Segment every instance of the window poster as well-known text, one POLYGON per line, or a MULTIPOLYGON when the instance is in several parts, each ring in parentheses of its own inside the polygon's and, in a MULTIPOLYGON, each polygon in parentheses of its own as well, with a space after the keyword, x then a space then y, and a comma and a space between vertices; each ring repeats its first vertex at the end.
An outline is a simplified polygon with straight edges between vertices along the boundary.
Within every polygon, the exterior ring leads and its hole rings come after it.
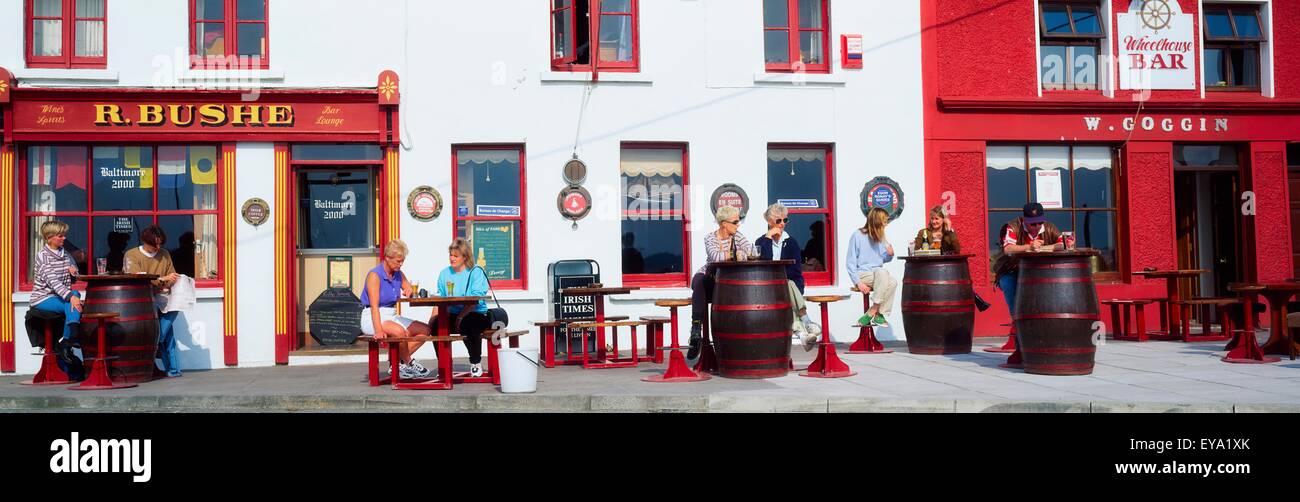
POLYGON ((487 272, 489 280, 508 280, 514 278, 515 265, 514 260, 515 222, 472 222, 470 236, 474 252, 474 264, 482 267, 487 272))
POLYGON ((1062 186, 1062 171, 1056 170, 1044 170, 1035 172, 1035 185, 1037 197, 1037 202, 1047 209, 1059 209, 1063 207, 1062 186))

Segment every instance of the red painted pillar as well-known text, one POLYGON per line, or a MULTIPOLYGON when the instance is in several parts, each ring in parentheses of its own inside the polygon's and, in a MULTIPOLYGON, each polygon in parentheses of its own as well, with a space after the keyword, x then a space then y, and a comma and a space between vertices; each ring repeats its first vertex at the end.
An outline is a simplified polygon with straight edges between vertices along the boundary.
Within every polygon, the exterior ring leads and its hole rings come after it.
MULTIPOLYGON (((1262 282, 1282 281, 1292 276, 1291 227, 1285 152, 1286 144, 1282 142, 1255 142, 1250 145, 1250 166, 1248 179, 1244 185, 1250 192, 1240 203, 1249 204, 1253 195, 1254 215, 1243 214, 1248 235, 1253 235, 1255 279, 1262 282)), ((1246 214, 1252 208, 1246 206, 1246 214)))

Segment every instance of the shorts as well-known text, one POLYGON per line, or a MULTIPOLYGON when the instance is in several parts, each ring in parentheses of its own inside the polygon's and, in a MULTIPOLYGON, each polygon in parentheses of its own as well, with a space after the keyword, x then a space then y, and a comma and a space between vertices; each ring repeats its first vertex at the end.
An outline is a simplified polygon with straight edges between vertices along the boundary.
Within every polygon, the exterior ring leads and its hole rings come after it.
MULTIPOLYGON (((381 325, 385 322, 394 322, 401 325, 405 329, 409 329, 409 325, 417 321, 397 315, 395 308, 387 308, 381 307, 379 310, 381 325)), ((375 335, 374 330, 373 322, 371 318, 371 309, 367 307, 362 310, 361 314, 360 327, 363 334, 372 336, 375 335)))

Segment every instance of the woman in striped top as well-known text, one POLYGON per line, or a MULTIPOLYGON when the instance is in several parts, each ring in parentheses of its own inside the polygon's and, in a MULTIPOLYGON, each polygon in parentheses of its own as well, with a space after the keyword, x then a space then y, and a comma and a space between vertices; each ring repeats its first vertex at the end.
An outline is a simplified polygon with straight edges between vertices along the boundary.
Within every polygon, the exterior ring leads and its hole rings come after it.
MULTIPOLYGON (((740 216, 739 210, 731 206, 723 206, 717 210, 715 217, 719 227, 717 231, 707 233, 704 238, 708 263, 726 261, 745 260, 758 255, 753 245, 744 235, 739 232, 740 216)), ((711 299, 714 282, 713 278, 707 274, 707 264, 694 275, 691 283, 692 293, 692 324, 687 359, 693 359, 698 356, 702 338, 702 322, 711 299)))
POLYGON ((35 278, 30 302, 31 308, 63 314, 65 318, 65 324, 60 344, 72 344, 73 334, 79 332, 82 303, 79 293, 70 288, 76 280, 78 269, 71 255, 63 249, 68 225, 62 221, 52 220, 41 224, 40 231, 45 243, 35 257, 35 278))

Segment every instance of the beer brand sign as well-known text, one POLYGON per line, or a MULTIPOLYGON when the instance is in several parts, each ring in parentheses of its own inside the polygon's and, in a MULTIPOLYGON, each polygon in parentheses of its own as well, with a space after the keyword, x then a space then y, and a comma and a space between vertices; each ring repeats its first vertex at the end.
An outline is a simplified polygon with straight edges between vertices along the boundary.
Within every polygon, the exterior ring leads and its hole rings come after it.
POLYGON ((1121 90, 1196 90, 1197 73, 1196 54, 1197 50, 1193 15, 1183 13, 1177 0, 1133 0, 1128 12, 1119 14, 1116 33, 1118 45, 1118 58, 1121 90))

